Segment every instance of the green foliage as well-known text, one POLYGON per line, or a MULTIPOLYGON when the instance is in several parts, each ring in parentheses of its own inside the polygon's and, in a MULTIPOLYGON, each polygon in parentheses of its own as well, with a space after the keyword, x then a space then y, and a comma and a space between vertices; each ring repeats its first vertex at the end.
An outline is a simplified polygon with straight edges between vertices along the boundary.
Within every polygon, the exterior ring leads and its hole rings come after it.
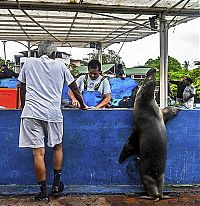
POLYGON ((5 60, 0 58, 0 65, 4 64, 5 62, 5 60))
MULTIPOLYGON (((169 79, 174 80, 180 80, 184 77, 186 76, 190 77, 193 81, 193 85, 195 86, 196 92, 196 97, 199 98, 200 98, 200 68, 196 68, 198 69, 191 70, 187 70, 183 69, 178 71, 180 72, 169 72, 169 79)), ((171 85, 171 89, 174 96, 176 93, 176 85, 171 85)))
MULTIPOLYGON (((186 76, 190 77, 194 81, 193 84, 195 86, 196 90, 196 97, 199 98, 200 98, 200 68, 199 68, 192 70, 188 70, 188 62, 184 62, 184 64, 182 68, 181 65, 175 58, 169 56, 168 61, 169 76, 169 80, 175 80, 179 81, 180 80, 184 77, 186 76)), ((159 57, 156 59, 149 59, 145 64, 145 66, 147 66, 151 68, 155 68, 160 69, 160 59, 159 57)), ((177 87, 176 85, 172 84, 170 86, 172 93, 173 97, 174 96, 176 95, 177 87)), ((159 80, 159 72, 157 75, 157 79, 159 80)))
POLYGON ((8 66, 8 68, 13 69, 14 69, 14 62, 12 62, 9 60, 8 59, 6 63, 8 66))
MULTIPOLYGON (((112 50, 108 50, 108 51, 106 54, 104 50, 102 53, 102 64, 111 64, 122 63, 120 64, 125 65, 123 61, 122 60, 122 59, 116 52, 112 50)), ((91 56, 93 60, 94 59, 98 59, 98 54, 94 51, 91 56)))
MULTIPOLYGON (((174 58, 169 56, 168 59, 168 66, 169 72, 171 71, 175 72, 180 70, 181 68, 182 70, 181 64, 174 58)), ((158 59, 149 59, 145 64, 145 66, 152 68, 155 68, 160 69, 160 57, 156 58, 158 59)))
POLYGON ((174 58, 169 56, 168 60, 168 64, 169 72, 177 72, 181 70, 182 70, 181 63, 177 62, 179 61, 174 58))
POLYGON ((79 72, 76 68, 77 67, 73 67, 69 69, 71 70, 70 71, 73 76, 73 77, 77 77, 80 73, 79 72))
MULTIPOLYGON (((9 60, 8 59, 6 63, 9 69, 13 69, 14 65, 14 62, 12 62, 9 60)), ((5 60, 1 58, 0 59, 0 65, 1 65, 5 64, 5 60)))
POLYGON ((159 57, 156 59, 149 59, 145 64, 146 67, 155 68, 159 69, 160 67, 160 58, 159 57))
POLYGON ((196 69, 190 71, 190 75, 189 76, 193 79, 194 83, 193 83, 196 89, 196 97, 200 98, 200 68, 196 68, 196 69))

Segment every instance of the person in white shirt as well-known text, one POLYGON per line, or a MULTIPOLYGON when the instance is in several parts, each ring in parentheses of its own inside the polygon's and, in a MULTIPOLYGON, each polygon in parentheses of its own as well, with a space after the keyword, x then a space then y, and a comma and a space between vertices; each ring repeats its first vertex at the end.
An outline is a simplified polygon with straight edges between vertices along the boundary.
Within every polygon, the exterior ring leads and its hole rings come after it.
POLYGON ((183 92, 183 105, 188 109, 194 109, 194 97, 196 93, 195 87, 192 84, 193 82, 191 78, 187 77, 185 78, 186 86, 183 92))
POLYGON ((21 106, 23 109, 21 116, 20 132, 19 139, 19 147, 27 147, 32 148, 35 172, 41 191, 35 198, 38 200, 47 200, 49 195, 46 180, 46 170, 44 158, 45 150, 44 138, 47 137, 48 141, 48 146, 53 148, 53 160, 54 178, 52 188, 52 195, 57 196, 63 191, 64 187, 63 183, 60 180, 63 158, 62 146, 63 126, 63 118, 60 107, 61 107, 61 96, 64 82, 68 85, 79 103, 81 109, 87 109, 80 93, 78 90, 76 83, 68 68, 61 62, 55 60, 57 48, 53 42, 49 41, 42 41, 38 48, 38 54, 40 58, 28 58, 24 64, 22 69, 18 78, 20 82, 21 106))
MULTIPOLYGON (((110 95, 111 91, 110 86, 108 79, 102 76, 101 73, 101 65, 99 61, 94 59, 88 63, 88 74, 84 75, 81 75, 76 81, 78 87, 80 92, 82 95, 85 103, 88 107, 92 107, 101 108, 105 107, 109 104, 110 100, 110 95)), ((72 104, 77 107, 80 107, 80 105, 76 98, 70 90, 69 90, 68 94, 72 101, 72 104)))

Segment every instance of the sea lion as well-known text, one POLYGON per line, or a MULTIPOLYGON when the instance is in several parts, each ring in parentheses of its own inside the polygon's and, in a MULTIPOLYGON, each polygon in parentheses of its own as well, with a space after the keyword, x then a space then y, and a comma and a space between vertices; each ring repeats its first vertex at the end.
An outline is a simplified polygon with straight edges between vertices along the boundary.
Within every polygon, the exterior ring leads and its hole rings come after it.
POLYGON ((155 100, 155 95, 154 95, 156 84, 155 77, 156 73, 156 69, 150 69, 147 73, 146 77, 142 85, 138 91, 136 97, 134 105, 134 130, 132 134, 128 139, 123 148, 119 158, 120 163, 124 161, 131 154, 138 154, 139 158, 139 170, 142 181, 148 193, 155 201, 159 201, 163 196, 164 178, 166 162, 167 154, 167 137, 166 130, 164 122, 171 118, 172 116, 177 115, 178 109, 168 107, 161 111, 155 100))
MULTIPOLYGON (((121 152, 119 159, 119 163, 121 163, 125 161, 128 157, 135 154, 139 154, 139 138, 136 132, 137 131, 133 131, 127 140, 121 152)), ((178 114, 178 113, 181 109, 180 108, 168 106, 161 110, 163 115, 163 119, 165 123, 170 119, 178 114)))

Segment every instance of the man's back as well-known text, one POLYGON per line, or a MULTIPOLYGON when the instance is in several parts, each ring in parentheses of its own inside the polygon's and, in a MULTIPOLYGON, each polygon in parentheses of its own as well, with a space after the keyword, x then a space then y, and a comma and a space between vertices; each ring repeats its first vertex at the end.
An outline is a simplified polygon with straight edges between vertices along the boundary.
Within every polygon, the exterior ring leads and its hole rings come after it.
POLYGON ((184 82, 182 81, 181 80, 178 84, 177 91, 177 96, 178 98, 182 98, 183 97, 183 93, 186 86, 184 82))
POLYGON ((26 83, 26 104, 22 113, 22 117, 30 117, 39 119, 47 121, 62 121, 62 115, 60 110, 61 100, 61 95, 64 82, 66 82, 69 84, 74 81, 73 77, 63 63, 54 60, 49 58, 45 55, 41 56, 43 57, 37 58, 29 58, 25 63, 20 74, 19 79, 21 82, 26 83))

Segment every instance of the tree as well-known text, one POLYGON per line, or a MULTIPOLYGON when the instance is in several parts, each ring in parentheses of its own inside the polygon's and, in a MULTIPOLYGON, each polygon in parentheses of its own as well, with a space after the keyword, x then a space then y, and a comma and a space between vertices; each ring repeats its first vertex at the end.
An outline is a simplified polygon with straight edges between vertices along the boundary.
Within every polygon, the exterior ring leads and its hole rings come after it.
POLYGON ((196 97, 199 98, 200 98, 200 68, 195 68, 197 69, 190 70, 190 77, 193 79, 194 83, 193 84, 195 85, 196 93, 196 97))
POLYGON ((155 59, 150 58, 145 64, 145 66, 152 68, 156 68, 159 69, 160 67, 160 58, 158 57, 159 58, 155 59))
MULTIPOLYGON (((180 71, 182 69, 180 61, 179 63, 178 60, 175 59, 175 58, 168 56, 168 68, 169 72, 174 71, 172 72, 180 71)), ((160 57, 156 58, 158 59, 149 59, 145 64, 145 66, 147 66, 151 68, 155 68, 160 69, 160 57)))
MULTIPOLYGON (((125 66, 124 62, 123 62, 121 57, 114 51, 112 50, 108 50, 108 51, 106 54, 104 50, 102 53, 102 64, 113 64, 120 63, 124 66, 125 66)), ((91 55, 92 59, 98 59, 98 55, 94 50, 93 53, 91 55)))
POLYGON ((188 70, 189 65, 189 61, 184 61, 183 67, 187 70, 188 70))
MULTIPOLYGON (((194 81, 193 85, 195 86, 196 90, 196 98, 200 98, 200 68, 199 68, 192 70, 188 70, 188 62, 185 61, 183 65, 183 67, 181 67, 181 64, 174 58, 169 56, 168 60, 169 78, 171 80, 180 80, 184 77, 186 76, 190 77, 194 81)), ((147 66, 151 68, 155 68, 160 69, 160 59, 159 57, 156 59, 149 59, 145 64, 145 66, 147 66)), ((170 86, 173 96, 177 95, 176 94, 177 86, 173 84, 170 86)), ((159 76, 158 74, 158 78, 159 80, 159 76)))
POLYGON ((5 60, 0 57, 0 65, 5 64, 5 60))
MULTIPOLYGON (((8 67, 9 69, 10 67, 10 69, 14 67, 14 62, 10 61, 12 60, 7 60, 6 63, 8 67)), ((0 57, 0 65, 1 65, 5 64, 5 60, 0 57)))

